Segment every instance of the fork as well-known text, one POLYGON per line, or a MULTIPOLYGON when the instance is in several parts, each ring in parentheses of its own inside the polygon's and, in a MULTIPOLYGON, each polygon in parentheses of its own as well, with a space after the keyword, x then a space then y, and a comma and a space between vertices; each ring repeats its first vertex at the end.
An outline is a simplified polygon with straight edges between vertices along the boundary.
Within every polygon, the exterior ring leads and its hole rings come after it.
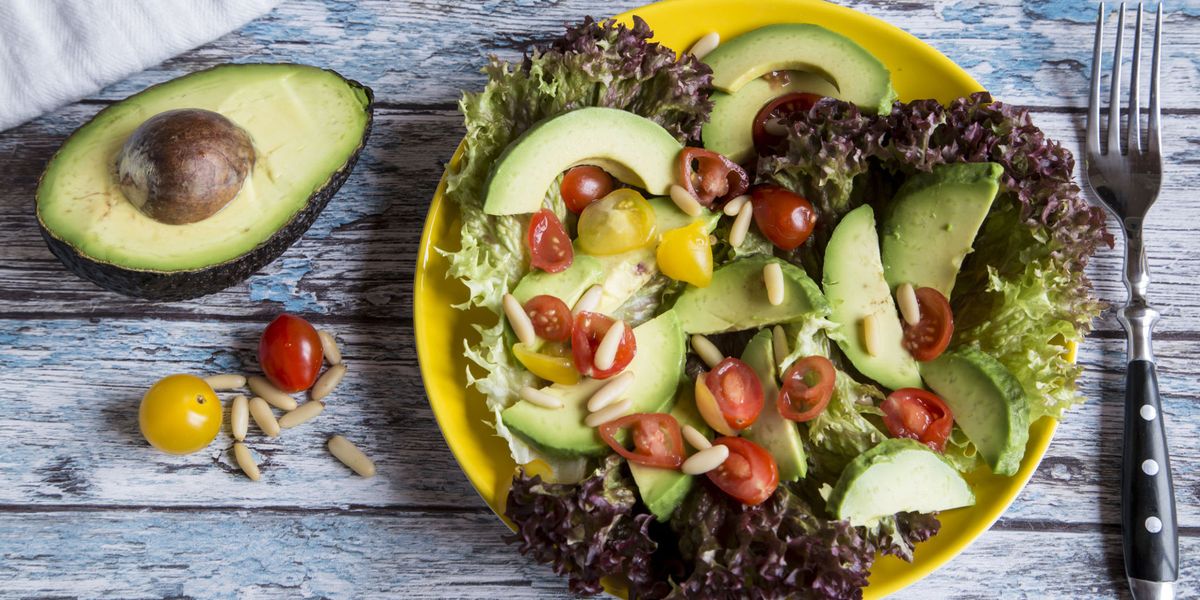
POLYGON ((1158 195, 1162 177, 1160 121, 1160 54, 1163 12, 1161 2, 1157 8, 1152 60, 1147 139, 1143 147, 1140 128, 1139 73, 1144 6, 1138 5, 1129 96, 1126 152, 1122 151, 1120 113, 1123 32, 1125 28, 1125 3, 1120 6, 1111 78, 1106 151, 1102 151, 1100 131, 1100 99, 1102 43, 1106 12, 1101 2, 1097 23, 1086 133, 1085 180, 1110 213, 1120 222, 1125 238, 1124 283, 1129 295, 1118 316, 1127 335, 1123 455, 1121 478, 1121 514, 1125 570, 1134 600, 1164 600, 1174 598, 1174 583, 1178 576, 1178 544, 1175 502, 1150 333, 1160 314, 1147 303, 1146 293, 1150 282, 1143 238, 1143 220, 1158 195))

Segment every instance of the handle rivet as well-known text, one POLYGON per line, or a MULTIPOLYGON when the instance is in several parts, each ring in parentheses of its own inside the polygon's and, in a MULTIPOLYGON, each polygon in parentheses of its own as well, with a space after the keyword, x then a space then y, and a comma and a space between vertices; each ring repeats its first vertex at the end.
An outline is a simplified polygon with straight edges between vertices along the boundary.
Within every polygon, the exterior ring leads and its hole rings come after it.
POLYGON ((1146 421, 1151 421, 1155 419, 1157 415, 1157 411, 1154 406, 1149 404, 1145 404, 1141 406, 1139 413, 1142 419, 1146 421))
POLYGON ((1159 465, 1154 459, 1148 459, 1142 462, 1141 467, 1142 470, 1146 475, 1153 476, 1159 473, 1159 465))
POLYGON ((1146 530, 1150 533, 1159 533, 1162 529, 1162 522, 1158 517, 1152 516, 1145 519, 1145 526, 1146 530))

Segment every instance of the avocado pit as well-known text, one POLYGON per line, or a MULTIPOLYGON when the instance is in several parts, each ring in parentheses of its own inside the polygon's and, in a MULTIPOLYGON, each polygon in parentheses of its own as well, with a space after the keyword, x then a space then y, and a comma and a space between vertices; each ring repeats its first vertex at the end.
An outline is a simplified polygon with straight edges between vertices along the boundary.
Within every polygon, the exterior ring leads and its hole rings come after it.
POLYGON ((117 158, 117 178, 124 197, 147 216, 161 223, 179 225, 204 220, 219 211, 237 195, 254 164, 255 155, 250 136, 241 128, 219 113, 201 109, 178 109, 160 113, 143 122, 125 142, 117 158))

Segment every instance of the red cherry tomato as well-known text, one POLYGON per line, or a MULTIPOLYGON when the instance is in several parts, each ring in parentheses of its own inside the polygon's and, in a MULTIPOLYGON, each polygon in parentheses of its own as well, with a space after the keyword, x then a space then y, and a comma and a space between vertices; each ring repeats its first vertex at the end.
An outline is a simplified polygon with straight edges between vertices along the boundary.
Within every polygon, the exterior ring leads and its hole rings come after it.
POLYGON ((727 424, 735 431, 739 431, 752 425, 757 419, 764 405, 764 395, 761 383, 753 370, 744 362, 736 358, 729 357, 721 361, 705 377, 705 383, 712 394, 727 424))
POLYGON ((923 287, 915 290, 921 318, 916 325, 910 325, 904 320, 904 346, 917 361, 930 361, 941 355, 949 345, 954 330, 952 310, 946 297, 935 288, 923 287))
POLYGON ((281 314, 266 327, 260 339, 258 351, 260 365, 265 375, 274 386, 287 393, 297 392, 310 388, 318 377, 323 358, 323 350, 316 329, 308 322, 302 318, 288 314, 281 314))
POLYGON ((594 357, 596 350, 607 331, 615 322, 611 317, 598 313, 581 311, 575 318, 572 336, 572 350, 576 369, 583 375, 598 379, 605 379, 617 374, 627 367, 636 354, 636 340, 630 328, 626 326, 617 350, 615 360, 609 369, 602 370, 595 368, 594 357))
POLYGON ((614 187, 613 177, 599 167, 588 165, 581 165, 572 168, 567 171, 560 185, 560 192, 568 209, 575 214, 581 213, 586 206, 610 193, 614 187))
POLYGON ((939 452, 943 451, 953 426, 953 415, 942 399, 930 392, 916 388, 904 388, 892 392, 879 407, 884 413, 884 422, 893 437, 915 439, 939 452))
POLYGON ((540 209, 531 219, 528 231, 527 240, 531 253, 531 266, 550 273, 561 272, 569 267, 573 261, 573 249, 570 239, 558 217, 551 211, 547 209, 540 209))
POLYGON ((683 445, 680 427, 676 419, 669 414, 649 413, 638 413, 629 415, 601 425, 598 429, 599 434, 604 441, 617 452, 631 462, 653 467, 668 468, 678 468, 683 462, 683 445), (617 432, 626 427, 630 427, 635 450, 629 450, 615 439, 617 432))
POLYGON ((810 93, 790 93, 785 95, 778 97, 764 105, 755 116, 752 127, 752 134, 754 145, 760 154, 770 154, 786 139, 786 135, 776 130, 783 127, 781 121, 793 113, 808 112, 822 96, 810 93))
POLYGON ((551 342, 565 342, 570 339, 573 325, 573 318, 569 307, 559 298, 549 295, 538 295, 526 302, 523 307, 532 322, 536 336, 551 342))
POLYGON ((726 493, 746 505, 757 505, 769 498, 777 488, 779 480, 777 465, 770 453, 760 446, 746 439, 737 437, 722 437, 714 440, 713 445, 721 444, 729 448, 729 456, 719 467, 707 473, 708 478, 726 493))
POLYGON ((836 371, 832 363, 824 356, 815 355, 799 359, 788 368, 783 377, 782 393, 777 397, 777 404, 781 415, 793 421, 804 422, 816 418, 827 406, 832 396, 835 383, 836 371))
POLYGON ((723 203, 746 192, 750 183, 749 177, 744 169, 724 156, 712 151, 688 146, 679 153, 679 172, 680 184, 697 198, 700 204, 707 206, 723 203))
POLYGON ((790 251, 802 244, 810 237, 816 224, 817 216, 812 204, 802 197, 784 188, 773 185, 762 185, 755 188, 751 193, 754 221, 761 232, 776 246, 785 251, 790 251))

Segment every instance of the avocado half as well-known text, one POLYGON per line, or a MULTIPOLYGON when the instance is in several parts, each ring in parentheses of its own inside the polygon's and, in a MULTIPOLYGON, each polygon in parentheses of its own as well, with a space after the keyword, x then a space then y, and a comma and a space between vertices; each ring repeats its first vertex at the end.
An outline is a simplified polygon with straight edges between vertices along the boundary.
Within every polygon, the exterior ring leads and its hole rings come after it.
POLYGON ((39 180, 35 208, 41 233, 51 251, 74 273, 106 289, 131 296, 163 301, 195 298, 233 286, 278 257, 307 230, 348 177, 368 139, 373 120, 373 93, 368 87, 332 71, 304 65, 275 63, 221 65, 153 86, 108 107, 75 131, 52 157, 39 180), (223 115, 250 135, 256 159, 239 192, 214 214, 194 223, 172 224, 154 220, 127 199, 118 180, 116 162, 127 139, 152 116, 182 109, 199 109, 223 115))

